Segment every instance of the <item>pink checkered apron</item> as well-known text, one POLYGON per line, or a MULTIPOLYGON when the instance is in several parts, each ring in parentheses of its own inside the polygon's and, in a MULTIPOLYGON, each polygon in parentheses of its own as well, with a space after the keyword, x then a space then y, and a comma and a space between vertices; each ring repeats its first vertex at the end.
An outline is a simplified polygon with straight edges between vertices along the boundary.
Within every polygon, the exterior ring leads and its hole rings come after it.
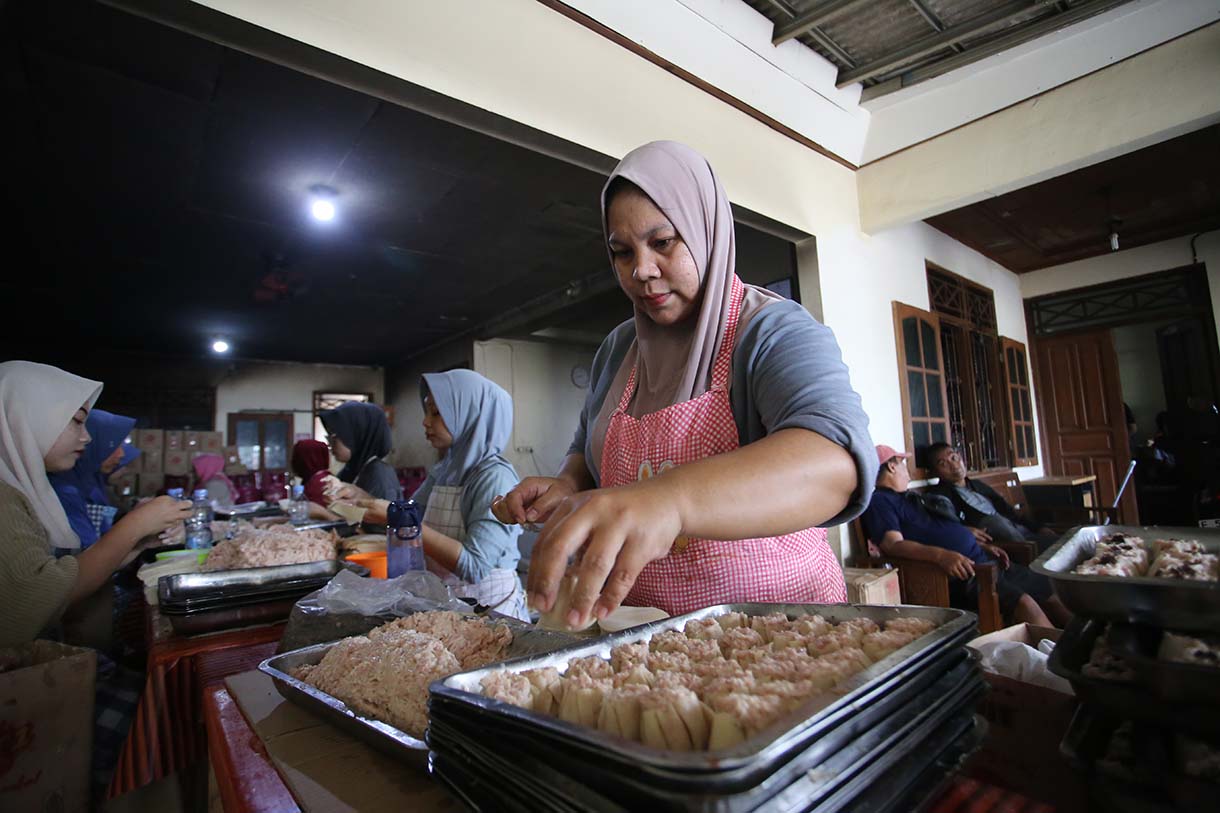
MULTIPOLYGON (((657 607, 674 615, 716 604, 743 602, 827 603, 846 602, 845 582, 838 561, 827 543, 825 529, 812 528, 776 537, 727 541, 679 538, 666 556, 646 565, 624 602, 628 605, 657 607)), ((634 368, 608 426, 602 456, 602 487, 624 485, 658 475, 675 466, 737 449, 739 442, 728 389, 737 324, 744 293, 743 283, 734 275, 728 328, 714 363, 711 389, 698 397, 634 419, 626 413, 634 392, 637 372, 634 368)))

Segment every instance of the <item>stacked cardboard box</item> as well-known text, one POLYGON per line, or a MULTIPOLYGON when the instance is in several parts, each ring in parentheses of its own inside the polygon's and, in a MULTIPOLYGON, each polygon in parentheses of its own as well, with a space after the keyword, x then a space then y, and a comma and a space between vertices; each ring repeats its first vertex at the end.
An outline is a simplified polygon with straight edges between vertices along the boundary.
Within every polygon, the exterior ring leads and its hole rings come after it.
POLYGON ((133 441, 141 451, 140 457, 124 471, 125 475, 139 474, 139 480, 132 491, 142 497, 153 496, 163 489, 166 475, 183 476, 191 474, 193 470, 192 463, 196 455, 208 453, 226 456, 222 433, 210 431, 188 431, 153 429, 138 429, 133 434, 133 441))

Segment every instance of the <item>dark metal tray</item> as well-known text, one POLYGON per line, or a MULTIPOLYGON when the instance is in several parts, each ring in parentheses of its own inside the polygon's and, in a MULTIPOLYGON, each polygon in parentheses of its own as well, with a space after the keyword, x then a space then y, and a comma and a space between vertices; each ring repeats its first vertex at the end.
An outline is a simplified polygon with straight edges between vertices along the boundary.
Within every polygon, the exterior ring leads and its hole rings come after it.
POLYGON ((1084 703, 1088 703, 1119 717, 1143 721, 1154 725, 1169 726, 1204 736, 1220 735, 1220 714, 1201 713, 1189 697, 1165 698, 1154 697, 1151 691, 1138 682, 1138 677, 1130 682, 1099 679, 1085 676, 1081 669, 1089 660, 1094 643, 1104 630, 1105 622, 1078 618, 1068 625, 1050 656, 1048 666, 1054 672, 1070 681, 1077 696, 1084 703))
POLYGON ((216 609, 178 614, 162 611, 176 633, 183 635, 199 635, 233 628, 278 622, 287 618, 299 597, 289 598, 216 609))
POLYGON ((1083 575, 1070 572, 1093 554, 1097 541, 1106 535, 1118 533, 1142 537, 1147 543, 1156 538, 1185 538, 1198 540, 1208 552, 1220 554, 1220 531, 1212 529, 1146 526, 1079 526, 1041 555, 1031 566, 1031 570, 1051 578, 1057 594, 1069 609, 1079 615, 1121 622, 1144 624, 1182 630, 1220 630, 1220 582, 1194 581, 1162 578, 1083 575))
POLYGON ((825 732, 859 709, 854 705, 875 686, 901 670, 908 660, 925 661, 946 646, 959 646, 963 631, 975 627, 975 615, 956 609, 903 606, 765 604, 746 603, 717 605, 641 626, 568 647, 542 656, 456 674, 432 685, 433 702, 440 698, 469 706, 491 719, 510 721, 541 736, 552 736, 568 740, 572 746, 591 749, 602 759, 613 759, 641 770, 681 771, 707 774, 774 763, 825 732), (610 650, 619 644, 650 640, 655 633, 683 628, 688 620, 720 615, 729 612, 742 612, 753 616, 781 612, 793 617, 817 613, 834 622, 866 617, 880 623, 887 619, 912 616, 926 618, 938 624, 938 628, 853 676, 833 691, 810 699, 790 714, 740 745, 717 752, 672 752, 650 747, 482 696, 479 683, 484 676, 503 667, 513 672, 550 665, 564 672, 570 659, 588 656, 609 657, 610 650))
POLYGON ((1113 624, 1109 634, 1110 646, 1135 672, 1140 683, 1150 689, 1157 697, 1171 701, 1187 700, 1210 706, 1220 706, 1220 665, 1215 666, 1159 660, 1157 655, 1164 632, 1158 628, 1121 624, 1113 624))
MULTIPOLYGON (((340 729, 384 752, 418 766, 424 766, 427 749, 425 742, 386 723, 359 715, 347 707, 345 703, 292 676, 289 671, 297 666, 317 664, 337 641, 332 641, 276 655, 260 663, 259 670, 270 676, 282 697, 317 714, 340 729)), ((525 657, 562 646, 570 640, 572 636, 497 620, 513 629, 513 640, 508 649, 508 657, 525 657)))
POLYGON ((1130 813, 1156 813, 1174 811, 1215 811, 1220 785, 1181 773, 1173 763, 1174 735, 1155 726, 1138 724, 1131 737, 1133 749, 1131 762, 1127 764, 1107 764, 1104 759, 1121 720, 1096 708, 1083 705, 1078 708, 1059 750, 1079 772, 1089 774, 1091 788, 1105 809, 1130 813))
POLYGON ((910 703, 925 702, 918 699, 929 687, 946 681, 945 673, 958 673, 942 691, 946 691, 961 678, 963 670, 977 673, 978 654, 963 645, 974 633, 967 629, 955 646, 944 647, 930 659, 906 661, 902 668, 858 698, 840 714, 828 719, 820 734, 806 740, 803 752, 795 749, 784 758, 758 761, 712 773, 679 771, 653 765, 629 764, 610 758, 592 746, 523 726, 518 721, 489 717, 480 710, 433 694, 430 706, 434 719, 446 722, 464 731, 478 732, 480 736, 515 737, 532 746, 533 750, 546 749, 551 760, 566 763, 576 761, 573 772, 582 772, 588 781, 595 784, 603 779, 612 785, 637 780, 653 788, 665 788, 679 793, 727 795, 753 787, 769 774, 788 772, 797 760, 812 765, 823 760, 869 730, 877 723, 910 703))
POLYGON ((626 805, 630 809, 732 813, 755 810, 798 781, 805 785, 803 796, 810 800, 830 792, 844 774, 841 764, 831 769, 831 763, 843 762, 846 752, 857 757, 892 734, 917 723, 921 715, 935 714, 939 708, 972 709, 974 699, 984 688, 976 657, 959 652, 955 668, 936 674, 936 679, 912 696, 905 696, 828 749, 822 739, 771 773, 730 791, 718 778, 699 777, 683 787, 654 782, 648 774, 625 771, 600 771, 598 764, 553 744, 540 743, 523 732, 509 734, 497 729, 450 729, 435 710, 428 738, 435 752, 463 757, 505 776, 518 773, 536 788, 555 786, 561 778, 580 776, 580 791, 566 790, 563 795, 578 802, 578 807, 602 809, 603 802, 626 805))
POLYGON ((343 569, 350 570, 362 576, 368 575, 368 568, 349 562, 332 559, 308 563, 162 576, 158 581, 158 601, 163 604, 181 604, 185 602, 287 590, 299 586, 318 587, 326 583, 343 569))

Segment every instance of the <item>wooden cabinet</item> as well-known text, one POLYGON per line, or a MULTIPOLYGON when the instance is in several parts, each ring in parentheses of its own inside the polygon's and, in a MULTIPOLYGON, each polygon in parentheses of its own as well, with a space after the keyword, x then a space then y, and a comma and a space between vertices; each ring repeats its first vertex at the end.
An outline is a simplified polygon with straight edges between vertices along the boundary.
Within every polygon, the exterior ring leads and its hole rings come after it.
POLYGON ((1039 522, 1060 530, 1079 524, 1092 524, 1094 515, 1090 510, 1097 507, 1095 488, 1097 478, 1094 474, 1073 476, 1048 476, 1021 482, 1031 515, 1039 522))

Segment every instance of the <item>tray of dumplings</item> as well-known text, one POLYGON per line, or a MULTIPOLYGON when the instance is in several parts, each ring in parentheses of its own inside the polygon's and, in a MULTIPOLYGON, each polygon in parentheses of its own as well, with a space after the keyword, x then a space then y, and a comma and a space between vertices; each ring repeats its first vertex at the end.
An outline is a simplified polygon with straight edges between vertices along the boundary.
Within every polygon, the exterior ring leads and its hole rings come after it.
POLYGON ((537 656, 455 674, 432 684, 430 709, 448 725, 525 733, 634 773, 672 780, 710 773, 744 780, 761 773, 818 739, 833 749, 836 736, 845 743, 866 729, 869 714, 883 714, 893 698, 912 697, 962 660, 964 643, 975 633, 975 615, 955 609, 904 606, 724 604, 655 622, 537 656))
POLYGON ((1215 529, 1120 526, 1079 526, 1030 565, 1032 570, 1048 577, 1064 604, 1079 616, 1183 630, 1220 631, 1220 531, 1215 529))

